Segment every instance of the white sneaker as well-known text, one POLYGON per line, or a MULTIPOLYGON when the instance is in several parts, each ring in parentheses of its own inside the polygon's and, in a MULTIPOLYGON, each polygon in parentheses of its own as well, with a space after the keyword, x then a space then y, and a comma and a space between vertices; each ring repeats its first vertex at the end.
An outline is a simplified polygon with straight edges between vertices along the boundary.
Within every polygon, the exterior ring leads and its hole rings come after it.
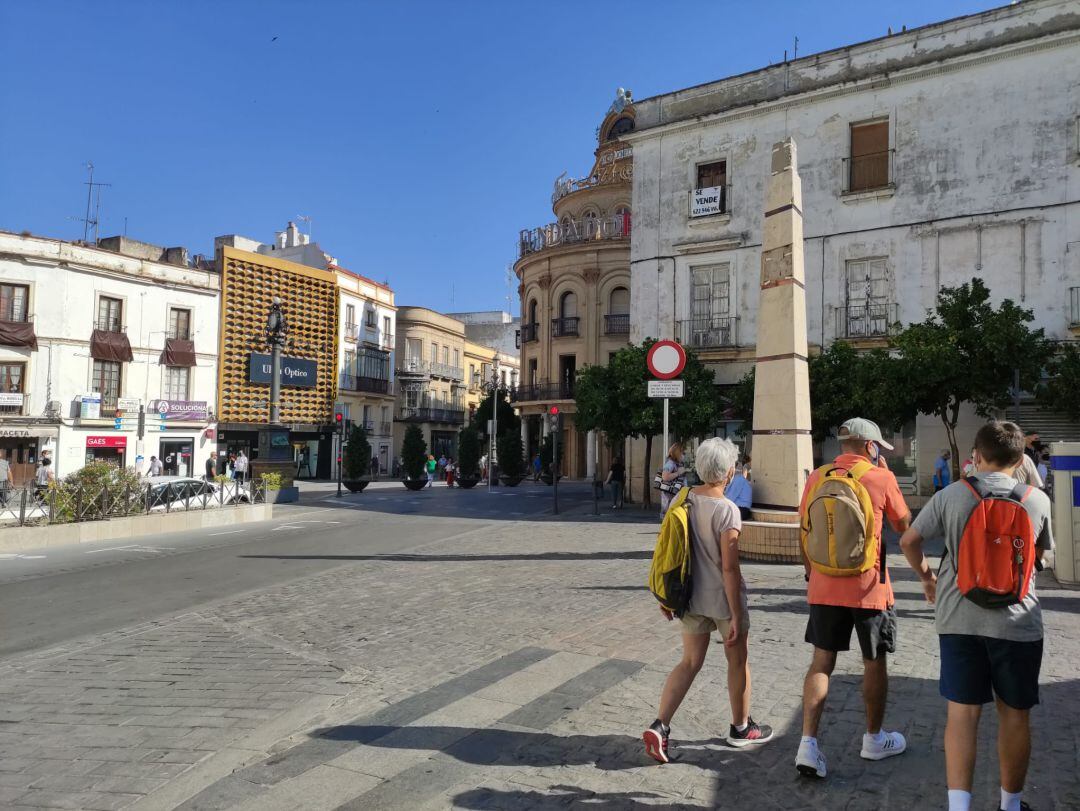
POLYGON ((885 732, 883 740, 879 743, 872 735, 864 734, 861 752, 861 757, 868 760, 878 761, 901 754, 906 750, 906 740, 900 732, 885 732))
POLYGON ((817 746, 810 743, 800 742, 795 765, 800 774, 809 777, 826 778, 826 759, 817 746))

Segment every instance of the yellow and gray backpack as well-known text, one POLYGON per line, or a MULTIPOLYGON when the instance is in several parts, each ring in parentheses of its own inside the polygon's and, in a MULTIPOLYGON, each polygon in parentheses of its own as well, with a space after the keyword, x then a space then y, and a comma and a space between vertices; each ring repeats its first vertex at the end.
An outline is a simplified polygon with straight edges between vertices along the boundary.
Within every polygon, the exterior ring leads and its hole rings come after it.
POLYGON ((690 489, 684 487, 674 498, 664 516, 658 536, 649 573, 648 587, 661 605, 678 617, 682 617, 689 609, 692 589, 692 550, 687 499, 690 489))
POLYGON ((827 465, 819 469, 817 479, 806 499, 806 508, 801 520, 801 541, 804 552, 811 566, 820 573, 832 576, 856 576, 875 567, 879 554, 873 507, 869 492, 860 479, 875 465, 863 459, 848 469, 827 465))

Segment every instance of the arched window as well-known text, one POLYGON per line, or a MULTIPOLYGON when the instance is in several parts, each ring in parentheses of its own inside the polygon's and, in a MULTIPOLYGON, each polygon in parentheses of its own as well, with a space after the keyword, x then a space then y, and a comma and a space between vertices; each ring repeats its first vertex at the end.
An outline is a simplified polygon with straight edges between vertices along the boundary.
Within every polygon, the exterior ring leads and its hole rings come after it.
POLYGON ((610 294, 609 309, 610 314, 615 315, 629 315, 630 311, 630 292, 628 287, 620 286, 613 289, 610 294))
POLYGON ((571 291, 567 291, 562 294, 559 301, 559 317, 563 319, 577 317, 577 298, 575 293, 571 291))
POLYGON ((585 212, 582 217, 583 229, 583 238, 585 241, 599 239, 599 234, 598 217, 596 212, 591 210, 585 212))
POLYGON ((607 141, 613 140, 619 136, 633 131, 634 127, 634 120, 629 117, 621 117, 614 122, 608 133, 607 141))

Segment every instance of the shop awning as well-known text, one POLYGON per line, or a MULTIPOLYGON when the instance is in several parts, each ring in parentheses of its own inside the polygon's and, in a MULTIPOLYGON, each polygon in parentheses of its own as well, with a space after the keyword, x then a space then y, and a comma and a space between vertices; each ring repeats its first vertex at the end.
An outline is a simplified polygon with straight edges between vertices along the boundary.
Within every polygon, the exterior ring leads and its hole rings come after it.
POLYGON ((32 321, 19 322, 0 320, 0 345, 9 346, 24 346, 36 350, 38 346, 32 321))
POLYGON ((90 345, 90 355, 97 360, 102 360, 124 362, 133 362, 133 355, 128 338, 124 333, 95 329, 92 334, 90 345))
POLYGON ((160 356, 159 363, 166 366, 177 367, 192 367, 197 366, 193 341, 175 338, 167 338, 164 349, 160 356))

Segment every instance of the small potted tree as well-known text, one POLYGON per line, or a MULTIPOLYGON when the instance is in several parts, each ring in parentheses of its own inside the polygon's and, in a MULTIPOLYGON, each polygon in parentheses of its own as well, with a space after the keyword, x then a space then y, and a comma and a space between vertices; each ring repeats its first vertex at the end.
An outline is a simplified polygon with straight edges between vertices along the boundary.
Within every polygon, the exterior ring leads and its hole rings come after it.
POLYGON ((369 475, 372 454, 366 431, 361 425, 354 424, 345 447, 343 457, 342 482, 351 493, 362 492, 370 482, 369 475))
MULTIPOLYGON (((554 463, 554 447, 555 438, 552 433, 543 439, 540 451, 541 467, 541 480, 547 485, 553 485, 554 479, 553 463, 554 463)), ((560 457, 560 468, 563 460, 560 457)), ((563 478, 560 473, 559 478, 563 478)))
POLYGON ((525 468, 523 455, 524 451, 520 435, 515 432, 507 432, 497 439, 497 458, 499 473, 499 481, 503 486, 516 487, 524 478, 525 468))
POLYGON ((479 475, 480 440, 477 432, 472 426, 467 426, 459 432, 458 447, 458 463, 459 469, 456 481, 461 488, 470 489, 478 483, 479 475))
POLYGON ((422 431, 418 425, 410 423, 405 432, 401 449, 401 455, 405 477, 402 481, 408 489, 417 491, 425 487, 427 481, 424 469, 427 458, 427 448, 422 431))

